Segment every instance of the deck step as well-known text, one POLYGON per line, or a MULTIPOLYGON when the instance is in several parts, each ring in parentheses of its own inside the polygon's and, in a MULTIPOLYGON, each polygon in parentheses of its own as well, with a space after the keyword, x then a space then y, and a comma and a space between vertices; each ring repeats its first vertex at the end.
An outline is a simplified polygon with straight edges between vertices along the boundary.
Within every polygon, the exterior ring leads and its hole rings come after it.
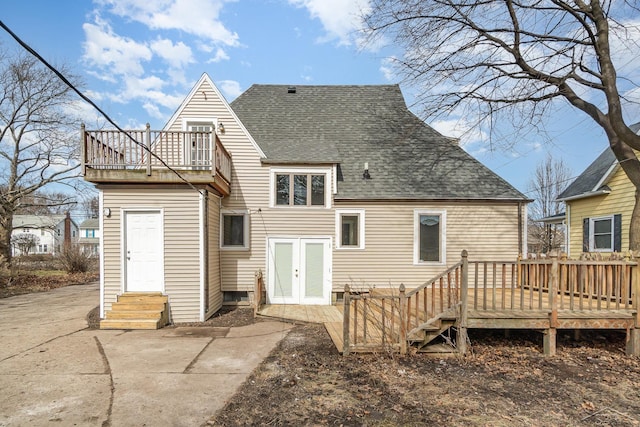
POLYGON ((105 319, 100 321, 100 329, 160 329, 160 319, 105 319))
POLYGON ((159 293, 126 293, 118 296, 118 300, 112 304, 111 309, 105 313, 105 318, 100 321, 100 329, 159 329, 169 323, 168 306, 168 297, 159 293))

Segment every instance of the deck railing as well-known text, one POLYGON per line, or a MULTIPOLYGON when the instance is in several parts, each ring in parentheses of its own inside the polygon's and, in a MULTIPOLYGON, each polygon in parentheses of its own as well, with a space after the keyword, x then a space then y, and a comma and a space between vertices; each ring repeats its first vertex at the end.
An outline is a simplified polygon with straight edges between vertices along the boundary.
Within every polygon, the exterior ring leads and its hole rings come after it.
POLYGON ((393 289, 373 290, 354 294, 347 285, 344 294, 343 352, 397 350, 405 354, 407 350, 407 339, 411 331, 444 313, 450 314, 454 308, 458 324, 458 348, 464 353, 467 343, 466 333, 467 319, 472 312, 541 312, 557 320, 559 310, 569 312, 605 310, 625 310, 637 311, 640 306, 640 276, 637 262, 628 260, 590 261, 559 259, 556 255, 549 258, 512 261, 467 261, 467 251, 463 251, 461 261, 443 273, 420 286, 407 292, 402 284, 396 293, 393 289))
POLYGON ((99 169, 145 169, 150 176, 153 169, 198 170, 209 170, 213 176, 218 175, 230 183, 231 173, 231 156, 222 144, 215 132, 168 131, 152 130, 148 127, 144 130, 127 130, 122 132, 117 130, 86 130, 82 125, 82 150, 83 172, 88 168, 99 169))
POLYGON ((464 263, 460 262, 434 278, 409 291, 401 284, 397 292, 390 288, 376 289, 360 293, 353 293, 347 284, 344 295, 343 332, 343 353, 362 351, 384 351, 395 350, 405 354, 407 350, 407 337, 410 332, 431 318, 455 308, 460 301, 463 274, 462 269, 464 263))

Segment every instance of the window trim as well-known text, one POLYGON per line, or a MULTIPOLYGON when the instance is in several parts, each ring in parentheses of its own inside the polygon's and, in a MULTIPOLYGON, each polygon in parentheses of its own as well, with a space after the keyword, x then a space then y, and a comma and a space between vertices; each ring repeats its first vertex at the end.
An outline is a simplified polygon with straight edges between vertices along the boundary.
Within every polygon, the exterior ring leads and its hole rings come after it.
POLYGON ((271 208, 282 209, 327 209, 331 208, 332 187, 332 167, 319 167, 289 168, 275 167, 270 169, 269 196, 270 197, 269 204, 271 208), (324 194, 324 205, 313 205, 309 204, 305 205, 282 205, 276 204, 277 195, 276 182, 276 175, 325 175, 324 183, 325 185, 324 194))
POLYGON ((614 215, 605 216, 589 218, 589 252, 614 252, 615 244, 615 222, 614 215), (601 248, 599 249, 595 248, 595 222, 604 220, 610 220, 611 224, 610 233, 611 238, 610 241, 610 246, 607 248, 601 248))
POLYGON ((228 251, 248 251, 250 248, 250 233, 249 235, 250 228, 249 224, 250 220, 249 210, 242 210, 222 209, 220 213, 220 234, 219 245, 221 250, 228 251), (243 216, 243 227, 244 241, 243 245, 224 245, 224 216, 243 216))
POLYGON ((413 237, 413 265, 446 265, 446 210, 422 209, 415 209, 414 212, 413 237), (420 260, 420 215, 436 215, 440 216, 441 225, 440 232, 440 261, 424 261, 420 260))
POLYGON ((335 223, 336 233, 335 237, 336 247, 337 250, 365 250, 365 209, 336 209, 335 214, 335 223), (359 240, 357 246, 342 246, 342 215, 352 216, 356 215, 358 218, 358 232, 359 240))

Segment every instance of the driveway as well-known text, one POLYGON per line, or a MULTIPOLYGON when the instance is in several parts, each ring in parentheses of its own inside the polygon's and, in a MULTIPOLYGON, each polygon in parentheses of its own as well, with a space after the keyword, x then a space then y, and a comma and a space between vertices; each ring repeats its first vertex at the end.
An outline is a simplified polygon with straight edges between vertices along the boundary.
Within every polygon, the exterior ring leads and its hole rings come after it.
POLYGON ((89 426, 195 426, 204 424, 242 384, 248 375, 289 331, 290 325, 279 322, 261 322, 250 326, 233 328, 172 328, 148 331, 88 330, 85 316, 99 301, 98 284, 60 288, 46 293, 23 295, 0 300, 0 426, 76 425, 89 426))

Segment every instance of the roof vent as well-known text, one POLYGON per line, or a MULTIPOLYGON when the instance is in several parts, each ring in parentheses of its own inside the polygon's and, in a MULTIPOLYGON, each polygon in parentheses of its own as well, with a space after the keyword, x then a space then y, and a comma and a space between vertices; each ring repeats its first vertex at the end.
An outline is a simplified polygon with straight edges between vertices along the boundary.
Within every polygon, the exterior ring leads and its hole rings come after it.
POLYGON ((296 87, 294 86, 289 86, 287 92, 288 93, 296 93, 296 87))

